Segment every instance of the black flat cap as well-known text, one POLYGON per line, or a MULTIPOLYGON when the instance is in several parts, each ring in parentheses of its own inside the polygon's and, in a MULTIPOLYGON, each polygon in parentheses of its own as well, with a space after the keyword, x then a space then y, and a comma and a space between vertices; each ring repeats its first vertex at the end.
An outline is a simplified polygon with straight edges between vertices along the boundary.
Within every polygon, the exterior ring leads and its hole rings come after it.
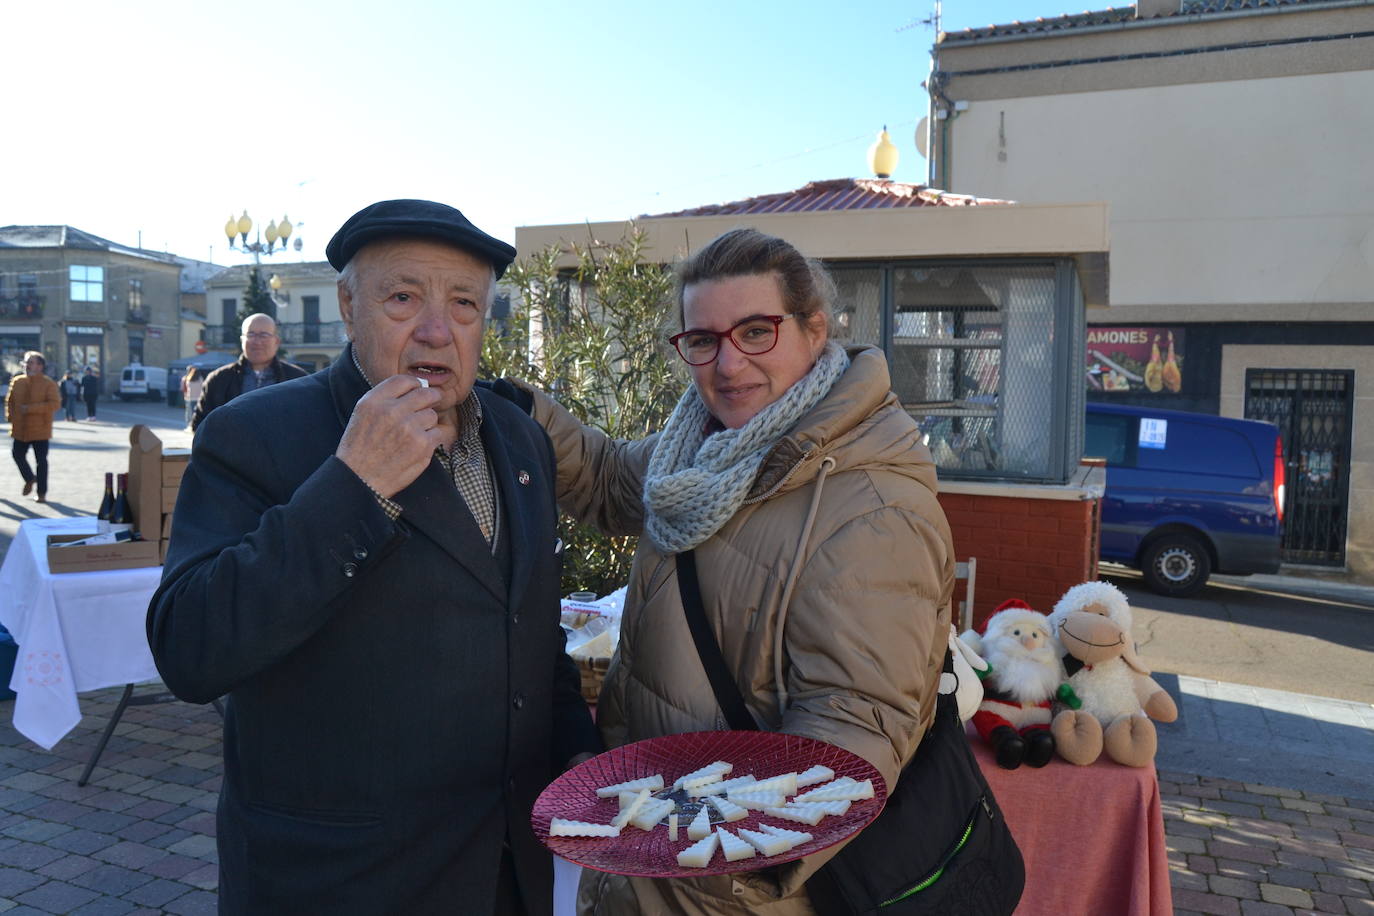
POLYGON ((410 199, 399 199, 374 203, 351 216, 335 234, 326 247, 327 260, 337 270, 341 270, 365 244, 388 237, 413 236, 435 238, 450 243, 490 262, 498 280, 517 254, 514 247, 479 230, 459 210, 438 202, 410 199))

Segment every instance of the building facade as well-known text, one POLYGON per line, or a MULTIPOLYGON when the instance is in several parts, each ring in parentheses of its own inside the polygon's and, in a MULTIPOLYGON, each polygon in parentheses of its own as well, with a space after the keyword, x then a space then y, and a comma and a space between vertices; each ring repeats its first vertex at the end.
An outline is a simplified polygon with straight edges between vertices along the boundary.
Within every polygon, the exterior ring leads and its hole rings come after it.
POLYGON ((961 191, 1034 203, 1098 199, 1110 202, 1112 249, 1109 307, 1089 310, 1084 382, 1089 398, 1270 420, 1284 431, 1288 465, 1284 558, 1291 563, 1347 570, 1374 579, 1374 172, 1367 165, 1374 139, 1374 6, 1370 0, 1142 0, 1137 6, 942 34, 935 47, 931 143, 933 184, 961 191))
POLYGON ((0 370, 12 374, 22 368, 22 353, 29 349, 43 352, 52 375, 92 368, 101 376, 102 392, 113 392, 119 370, 133 361, 162 367, 179 355, 183 264, 186 259, 121 245, 68 226, 9 226, 0 228, 0 370))
MULTIPOLYGON (((275 275, 281 282, 280 289, 274 292, 271 312, 278 323, 283 358, 312 371, 324 367, 340 353, 347 339, 340 313, 336 286, 338 274, 327 261, 273 264, 264 262, 259 268, 263 285, 271 292, 269 281, 275 275)), ((210 351, 238 352, 241 320, 245 316, 244 303, 253 265, 240 265, 222 270, 206 281, 206 320, 204 338, 210 351)))

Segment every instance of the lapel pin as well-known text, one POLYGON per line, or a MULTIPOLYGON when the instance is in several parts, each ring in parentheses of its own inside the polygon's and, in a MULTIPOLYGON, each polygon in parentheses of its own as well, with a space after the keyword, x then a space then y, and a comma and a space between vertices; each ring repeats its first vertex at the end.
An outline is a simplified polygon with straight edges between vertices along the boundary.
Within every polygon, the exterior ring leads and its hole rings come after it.
POLYGON ((518 482, 522 485, 528 485, 531 479, 530 474, 524 470, 520 470, 518 473, 518 482))

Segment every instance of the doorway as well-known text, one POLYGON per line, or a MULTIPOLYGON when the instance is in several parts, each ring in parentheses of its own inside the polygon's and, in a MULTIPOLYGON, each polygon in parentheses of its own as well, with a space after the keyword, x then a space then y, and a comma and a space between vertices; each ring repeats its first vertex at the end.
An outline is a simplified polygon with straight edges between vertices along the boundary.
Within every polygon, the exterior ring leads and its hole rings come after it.
POLYGON ((1245 417, 1277 424, 1285 450, 1286 478, 1282 549, 1284 563, 1344 567, 1351 457, 1354 373, 1347 370, 1304 370, 1246 369, 1245 417))

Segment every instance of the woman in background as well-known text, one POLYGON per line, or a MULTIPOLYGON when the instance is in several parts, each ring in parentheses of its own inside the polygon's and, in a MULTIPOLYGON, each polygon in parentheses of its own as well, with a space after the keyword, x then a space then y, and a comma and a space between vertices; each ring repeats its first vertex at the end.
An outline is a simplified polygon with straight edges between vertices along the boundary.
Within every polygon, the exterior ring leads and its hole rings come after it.
POLYGON ((183 376, 181 384, 181 391, 185 407, 185 429, 190 430, 193 413, 201 395, 204 383, 204 378, 198 369, 191 365, 183 376))
MULTIPOLYGON (((618 646, 600 696, 597 719, 608 748, 655 736, 727 728, 692 641, 677 585, 676 553, 695 549, 705 615, 758 727, 824 740, 854 752, 876 767, 891 788, 932 721, 949 626, 954 556, 948 525, 936 498, 936 472, 915 424, 892 393, 885 356, 875 347, 844 349, 830 339, 833 286, 823 269, 782 239, 741 228, 718 237, 680 266, 677 304, 682 330, 670 338, 693 379, 663 431, 640 441, 618 441, 580 423, 550 398, 521 385, 533 416, 548 430, 557 454, 558 494, 563 510, 614 535, 639 535, 618 646)), ((803 883, 835 853, 836 848, 765 871, 689 879, 649 879, 586 871, 579 890, 582 913, 804 914, 813 912, 803 883)))

